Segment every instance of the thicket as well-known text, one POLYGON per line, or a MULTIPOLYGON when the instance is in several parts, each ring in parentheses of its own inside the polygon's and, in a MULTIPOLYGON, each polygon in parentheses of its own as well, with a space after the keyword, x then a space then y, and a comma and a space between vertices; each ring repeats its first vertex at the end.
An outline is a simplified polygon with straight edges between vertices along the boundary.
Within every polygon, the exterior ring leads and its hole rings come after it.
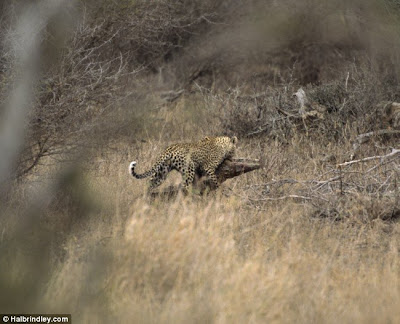
MULTIPOLYGON (((330 115, 316 129, 330 138, 343 138, 342 126, 370 114, 380 100, 398 101, 398 65, 399 41, 396 2, 374 1, 333 2, 309 1, 296 2, 252 1, 237 3, 233 1, 163 1, 136 1, 108 2, 80 1, 66 5, 61 11, 37 28, 42 70, 35 88, 35 94, 26 124, 27 138, 14 172, 19 177, 31 171, 44 156, 59 156, 71 152, 76 153, 80 145, 86 148, 102 145, 110 139, 139 135, 143 119, 151 120, 149 111, 158 106, 162 91, 191 94, 201 89, 210 91, 224 102, 223 125, 225 131, 245 135, 256 133, 261 129, 278 128, 286 133, 293 129, 290 118, 282 118, 274 107, 295 110, 296 105, 291 96, 299 86, 315 85, 310 87, 312 99, 328 106, 330 115), (78 142, 77 138, 91 138, 97 140, 78 142)), ((7 93, 18 76, 16 67, 19 63, 16 51, 20 45, 15 29, 21 21, 21 13, 35 7, 34 1, 25 8, 23 1, 2 2, 0 43, 2 47, 0 62, 2 106, 6 104, 7 93)), ((374 125, 356 125, 360 132, 371 130, 374 125)))

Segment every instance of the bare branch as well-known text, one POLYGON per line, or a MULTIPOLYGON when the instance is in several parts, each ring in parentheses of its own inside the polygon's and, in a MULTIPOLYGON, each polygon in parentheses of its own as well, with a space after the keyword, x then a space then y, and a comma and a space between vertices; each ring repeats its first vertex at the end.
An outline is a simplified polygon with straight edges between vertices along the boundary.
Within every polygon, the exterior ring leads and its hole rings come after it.
MULTIPOLYGON (((269 197, 258 199, 256 200, 259 201, 273 201, 289 199, 295 199, 308 200, 312 200, 312 198, 311 197, 295 195, 286 195, 288 196, 274 197, 269 197)), ((249 198, 249 200, 255 200, 250 198, 249 198)))
POLYGON ((338 167, 342 167, 350 165, 357 163, 367 162, 373 160, 382 159, 386 159, 394 156, 400 153, 400 149, 393 149, 391 153, 384 155, 379 156, 375 156, 367 157, 362 159, 350 161, 339 164, 338 163, 338 167))

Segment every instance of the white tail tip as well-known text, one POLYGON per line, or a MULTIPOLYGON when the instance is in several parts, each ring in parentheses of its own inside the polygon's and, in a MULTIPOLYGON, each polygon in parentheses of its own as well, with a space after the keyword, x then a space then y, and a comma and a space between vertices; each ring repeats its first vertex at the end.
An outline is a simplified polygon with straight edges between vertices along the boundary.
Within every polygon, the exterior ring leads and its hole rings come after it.
POLYGON ((136 161, 132 161, 129 166, 129 174, 132 175, 132 172, 135 167, 137 163, 136 161))

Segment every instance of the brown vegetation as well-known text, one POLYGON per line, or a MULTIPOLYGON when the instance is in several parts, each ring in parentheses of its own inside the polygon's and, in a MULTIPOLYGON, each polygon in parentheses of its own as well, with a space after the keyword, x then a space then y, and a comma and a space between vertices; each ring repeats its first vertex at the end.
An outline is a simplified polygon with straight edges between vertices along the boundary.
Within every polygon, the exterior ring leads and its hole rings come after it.
MULTIPOLYGON (((127 1, 30 1, 0 1, 0 310, 4 313, 71 313, 73 322, 193 323, 338 322, 398 322, 400 318, 400 234, 399 73, 399 4, 396 0, 324 1, 309 0, 259 1, 127 1), (196 140, 206 135, 238 135, 238 156, 258 162, 242 166, 241 161, 225 161, 220 170, 222 187, 206 196, 178 194, 169 200, 146 198, 146 184, 132 178, 127 171, 129 161, 138 160, 147 169, 161 149, 172 143, 196 140), (302 108, 293 96, 301 86, 310 105, 302 108), (255 171, 235 176, 243 171, 238 165, 255 171)), ((171 173, 165 186, 177 185, 181 180, 171 173)))

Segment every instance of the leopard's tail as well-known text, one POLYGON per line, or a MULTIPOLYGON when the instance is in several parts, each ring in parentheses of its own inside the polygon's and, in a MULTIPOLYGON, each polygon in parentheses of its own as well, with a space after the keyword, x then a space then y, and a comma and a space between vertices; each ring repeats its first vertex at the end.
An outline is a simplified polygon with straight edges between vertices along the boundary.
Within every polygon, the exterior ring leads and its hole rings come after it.
POLYGON ((152 169, 148 171, 141 174, 137 174, 135 171, 135 168, 137 163, 136 161, 132 161, 129 166, 129 173, 134 177, 138 179, 142 179, 151 176, 154 172, 154 170, 152 169))

